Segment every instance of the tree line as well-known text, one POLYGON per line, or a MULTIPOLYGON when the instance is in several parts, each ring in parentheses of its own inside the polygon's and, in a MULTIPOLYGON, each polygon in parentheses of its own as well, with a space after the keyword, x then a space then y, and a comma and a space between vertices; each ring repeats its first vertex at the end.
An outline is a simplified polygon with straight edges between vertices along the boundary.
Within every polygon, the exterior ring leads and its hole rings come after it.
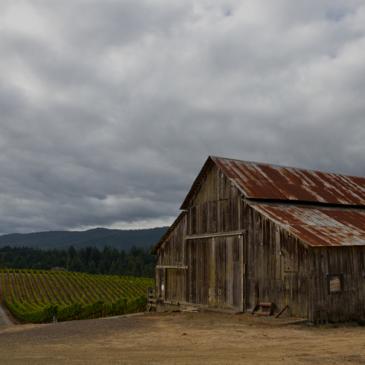
POLYGON ((96 274, 124 275, 150 277, 154 277, 155 258, 150 252, 150 250, 132 247, 129 251, 118 250, 114 248, 106 247, 100 249, 93 247, 88 247, 80 249, 76 249, 72 246, 65 250, 57 249, 46 250, 24 247, 6 247, 0 248, 0 268, 31 269, 63 269, 69 271, 84 272, 96 274))

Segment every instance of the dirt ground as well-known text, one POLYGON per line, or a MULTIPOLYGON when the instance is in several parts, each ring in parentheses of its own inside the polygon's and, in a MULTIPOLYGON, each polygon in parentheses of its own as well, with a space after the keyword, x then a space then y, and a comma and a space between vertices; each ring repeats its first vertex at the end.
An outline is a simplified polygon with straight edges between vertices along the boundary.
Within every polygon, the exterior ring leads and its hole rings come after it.
POLYGON ((166 364, 332 364, 365 364, 365 328, 356 325, 312 327, 302 324, 287 324, 285 320, 276 320, 272 318, 259 318, 248 315, 233 315, 213 313, 181 313, 159 314, 155 313, 135 316, 76 321, 43 325, 15 325, 0 327, 0 364, 166 364))

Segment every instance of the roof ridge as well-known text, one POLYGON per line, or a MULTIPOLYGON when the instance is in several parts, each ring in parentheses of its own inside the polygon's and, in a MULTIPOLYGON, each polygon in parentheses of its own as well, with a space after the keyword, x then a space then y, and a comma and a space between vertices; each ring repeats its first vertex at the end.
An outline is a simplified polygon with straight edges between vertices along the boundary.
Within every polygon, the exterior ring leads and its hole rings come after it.
POLYGON ((360 178, 364 178, 365 180, 365 177, 358 175, 354 175, 337 172, 332 171, 328 171, 312 168, 299 167, 295 166, 283 165, 277 163, 273 163, 256 161, 244 160, 236 158, 232 158, 221 156, 213 155, 209 155, 210 158, 214 160, 217 159, 233 161, 235 161, 247 164, 254 165, 260 165, 276 167, 280 168, 293 169, 301 171, 318 172, 324 174, 329 174, 338 176, 342 176, 360 178))

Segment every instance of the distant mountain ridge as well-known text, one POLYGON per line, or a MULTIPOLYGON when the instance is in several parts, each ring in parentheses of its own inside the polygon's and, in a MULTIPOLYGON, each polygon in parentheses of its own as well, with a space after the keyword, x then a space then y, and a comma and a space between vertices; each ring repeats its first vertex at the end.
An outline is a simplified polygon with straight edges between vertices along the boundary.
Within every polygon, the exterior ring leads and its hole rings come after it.
POLYGON ((141 248, 149 248, 155 244, 166 231, 168 227, 155 227, 157 228, 134 230, 124 230, 99 228, 83 231, 57 231, 39 232, 23 234, 8 234, 0 236, 0 247, 10 246, 11 247, 28 247, 46 249, 64 249, 72 246, 79 248, 90 246, 101 248, 108 246, 116 248, 120 250, 128 250, 133 246, 141 248))

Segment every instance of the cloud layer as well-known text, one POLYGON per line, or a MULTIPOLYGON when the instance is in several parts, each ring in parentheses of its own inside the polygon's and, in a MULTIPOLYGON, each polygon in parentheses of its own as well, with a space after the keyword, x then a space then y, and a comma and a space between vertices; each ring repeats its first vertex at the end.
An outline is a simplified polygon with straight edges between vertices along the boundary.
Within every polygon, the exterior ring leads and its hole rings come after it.
POLYGON ((99 226, 128 227, 154 226, 170 222, 197 172, 209 154, 365 175, 365 102, 365 6, 363 1, 302 1, 280 0, 273 2, 258 0, 235 1, 99 0, 77 0, 57 2, 42 0, 2 0, 0 8, 0 233, 99 226))

